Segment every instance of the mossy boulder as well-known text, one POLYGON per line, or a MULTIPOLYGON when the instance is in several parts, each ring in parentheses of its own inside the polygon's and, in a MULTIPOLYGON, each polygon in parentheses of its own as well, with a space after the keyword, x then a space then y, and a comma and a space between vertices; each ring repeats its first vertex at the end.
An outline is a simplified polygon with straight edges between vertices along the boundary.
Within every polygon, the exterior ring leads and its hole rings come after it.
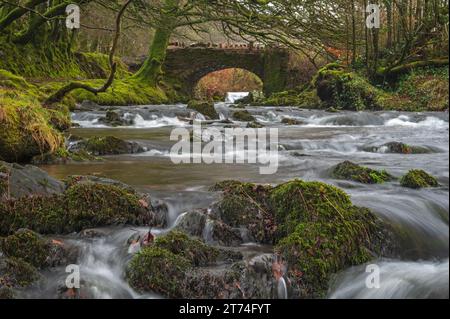
POLYGON ((312 83, 321 101, 327 105, 337 107, 340 109, 356 111, 367 110, 376 110, 381 109, 378 99, 382 94, 381 90, 375 87, 360 75, 336 63, 332 63, 325 66, 319 70, 312 83))
POLYGON ((426 154, 431 152, 430 150, 424 147, 416 146, 414 146, 399 142, 392 142, 379 146, 371 147, 367 147, 363 149, 368 152, 379 153, 384 153, 405 154, 426 154))
POLYGON ((105 116, 99 119, 100 122, 113 127, 123 126, 132 125, 133 123, 122 118, 120 114, 119 113, 112 110, 108 110, 105 115, 105 116))
POLYGON ((71 185, 64 193, 45 197, 41 196, 26 197, 4 201, 0 203, 0 213, 2 217, 0 221, 0 235, 9 235, 22 228, 28 228, 42 234, 55 234, 77 232, 83 229, 111 225, 129 224, 140 225, 148 224, 150 217, 150 208, 143 204, 137 195, 119 187, 92 183, 71 185))
POLYGON ((0 238, 0 251, 9 258, 19 258, 30 264, 38 269, 43 269, 49 267, 53 267, 61 265, 66 265, 76 261, 78 253, 77 249, 60 241, 54 241, 47 239, 32 231, 25 229, 21 229, 14 234, 4 238, 0 238))
POLYGON ((190 100, 187 107, 192 110, 196 111, 201 114, 210 119, 219 119, 219 116, 215 109, 214 104, 213 102, 198 100, 190 100))
POLYGON ((299 297, 323 297, 326 292, 331 275, 349 266, 364 263, 372 259, 374 254, 380 253, 382 239, 380 222, 369 210, 354 206, 350 200, 348 195, 338 188, 319 182, 307 182, 296 180, 279 186, 273 189, 271 198, 278 227, 278 240, 276 250, 284 258, 290 269, 289 274, 291 279, 301 286, 299 297))
POLYGON ((401 178, 400 182, 403 187, 405 187, 415 189, 434 187, 439 187, 439 184, 436 178, 432 176, 426 172, 422 170, 410 170, 406 175, 401 178))
POLYGON ((385 171, 380 171, 376 170, 366 167, 358 165, 348 161, 344 161, 346 162, 341 163, 334 167, 332 171, 332 175, 334 178, 354 181, 366 184, 381 184, 385 182, 390 181, 394 179, 394 177, 385 171))
POLYGON ((240 110, 242 111, 237 111, 232 114, 232 118, 237 121, 246 122, 256 122, 256 120, 251 114, 251 113, 246 110, 240 110))
POLYGON ((191 267, 191 263, 186 259, 160 247, 152 246, 144 249, 132 258, 128 266, 126 276, 131 286, 141 291, 151 291, 160 293, 169 298, 178 298, 182 297, 183 283, 186 271, 191 267))
POLYGON ((94 156, 114 155, 125 154, 135 154, 145 152, 145 148, 144 148, 139 144, 135 142, 129 142, 113 136, 106 136, 98 137, 94 136, 85 140, 80 141, 73 145, 70 149, 71 152, 77 152, 84 151, 94 156))
POLYGON ((311 109, 319 109, 323 107, 322 102, 318 96, 315 90, 310 87, 306 87, 302 88, 299 88, 299 90, 292 90, 274 93, 269 97, 262 102, 261 104, 268 106, 296 106, 300 108, 311 109))
POLYGON ((184 297, 186 293, 186 275, 188 271, 193 271, 193 267, 204 266, 215 264, 221 255, 220 250, 214 247, 206 245, 200 240, 193 238, 182 232, 178 231, 172 231, 161 237, 157 238, 154 244, 141 250, 130 262, 127 269, 127 278, 131 285, 135 288, 142 291, 154 291, 162 294, 167 297, 176 298, 184 297))

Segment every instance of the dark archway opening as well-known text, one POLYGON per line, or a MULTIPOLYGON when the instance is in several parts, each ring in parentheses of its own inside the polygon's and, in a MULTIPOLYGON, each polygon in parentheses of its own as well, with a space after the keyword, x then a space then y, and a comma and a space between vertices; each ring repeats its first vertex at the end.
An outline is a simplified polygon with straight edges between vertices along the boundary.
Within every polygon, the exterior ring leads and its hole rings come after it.
POLYGON ((224 101, 228 92, 255 92, 253 91, 262 92, 263 90, 263 82, 259 76, 247 70, 239 68, 229 68, 212 72, 200 79, 194 89, 194 97, 198 99, 205 99, 217 101, 224 101))

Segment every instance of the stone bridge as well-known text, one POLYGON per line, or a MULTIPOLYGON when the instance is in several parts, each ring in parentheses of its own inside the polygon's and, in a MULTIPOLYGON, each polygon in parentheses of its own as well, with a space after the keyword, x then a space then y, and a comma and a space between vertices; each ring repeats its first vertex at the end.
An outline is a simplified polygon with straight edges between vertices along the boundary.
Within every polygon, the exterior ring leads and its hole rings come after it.
MULTIPOLYGON (((188 47, 172 46, 168 49, 166 61, 164 67, 165 76, 169 79, 177 80, 181 86, 179 90, 191 97, 195 88, 200 79, 212 72, 230 68, 239 68, 244 69, 253 73, 260 77, 264 84, 264 94, 269 95, 275 92, 286 90, 291 82, 289 78, 293 70, 289 70, 289 50, 281 48, 265 48, 234 45, 230 47, 188 47)), ((138 69, 143 63, 138 63, 132 69, 138 69)))

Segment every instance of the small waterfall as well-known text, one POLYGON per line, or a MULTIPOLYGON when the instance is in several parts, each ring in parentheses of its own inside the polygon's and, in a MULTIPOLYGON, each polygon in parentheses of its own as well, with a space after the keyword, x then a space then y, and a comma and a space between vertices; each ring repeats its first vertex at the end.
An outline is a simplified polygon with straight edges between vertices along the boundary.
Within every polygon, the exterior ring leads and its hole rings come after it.
POLYGON ((284 299, 282 300, 288 299, 288 294, 287 285, 285 280, 284 277, 282 277, 278 280, 277 287, 277 295, 278 299, 284 299))
POLYGON ((207 219, 203 232, 203 239, 204 239, 206 243, 211 243, 215 240, 213 240, 213 235, 214 223, 211 219, 207 219))

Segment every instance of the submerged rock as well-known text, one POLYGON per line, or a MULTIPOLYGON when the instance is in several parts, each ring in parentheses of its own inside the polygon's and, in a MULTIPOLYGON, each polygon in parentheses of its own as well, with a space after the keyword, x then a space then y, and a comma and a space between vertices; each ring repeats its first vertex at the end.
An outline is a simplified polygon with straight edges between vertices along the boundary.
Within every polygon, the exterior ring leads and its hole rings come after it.
POLYGON ((125 141, 121 139, 117 138, 113 136, 106 136, 104 137, 92 137, 88 139, 80 141, 72 145, 69 150, 75 152, 85 151, 90 154, 96 156, 112 155, 129 154, 134 154, 141 153, 147 150, 135 142, 125 141))
POLYGON ((394 177, 385 171, 379 171, 358 165, 351 162, 347 161, 337 165, 337 166, 333 168, 332 175, 334 178, 354 181, 366 184, 380 184, 394 179, 394 177))
POLYGON ((424 147, 417 146, 413 146, 398 142, 392 142, 376 147, 368 147, 364 148, 364 151, 376 153, 384 153, 405 154, 425 154, 430 153, 432 152, 428 149, 424 147))
POLYGON ((232 114, 232 118, 237 121, 246 122, 256 122, 256 120, 251 114, 251 113, 246 110, 241 110, 243 111, 237 111, 232 114))
POLYGON ((403 187, 405 187, 415 189, 425 188, 432 187, 438 187, 440 186, 436 178, 434 177, 422 170, 411 170, 404 176, 402 178, 400 182, 403 187))
POLYGON ((110 110, 109 109, 106 113, 105 117, 99 119, 99 122, 107 125, 115 127, 122 126, 129 126, 134 124, 134 120, 124 118, 118 113, 114 111, 110 110))
POLYGON ((214 104, 213 102, 194 100, 190 100, 188 104, 188 108, 197 112, 203 115, 211 120, 214 120, 219 119, 219 115, 215 109, 214 104))

